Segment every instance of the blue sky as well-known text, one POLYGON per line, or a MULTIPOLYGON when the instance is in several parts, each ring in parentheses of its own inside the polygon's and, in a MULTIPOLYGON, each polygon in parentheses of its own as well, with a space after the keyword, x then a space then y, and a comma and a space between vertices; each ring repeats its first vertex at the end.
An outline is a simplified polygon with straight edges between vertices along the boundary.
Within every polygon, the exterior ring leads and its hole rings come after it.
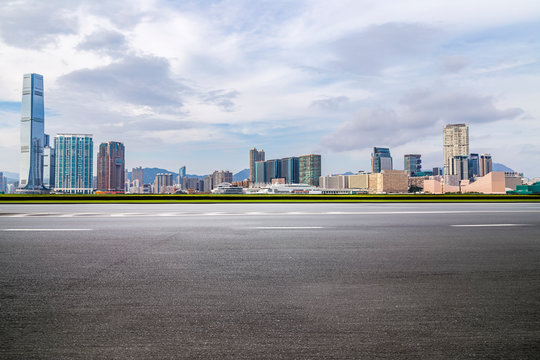
POLYGON ((332 1, 168 1, 156 0, 118 1, 52 0, 1 2, 0 13, 0 170, 18 172, 19 123, 22 74, 32 72, 44 74, 47 132, 52 135, 62 132, 94 133, 94 144, 112 140, 125 142, 127 166, 159 167, 175 170, 186 164, 189 173, 205 174, 221 168, 235 172, 248 167, 248 152, 251 147, 263 148, 270 159, 318 152, 323 155, 323 174, 369 169, 371 147, 390 146, 396 168, 402 168, 403 153, 421 153, 425 167, 442 166, 442 127, 448 123, 469 123, 471 152, 492 153, 493 159, 529 176, 540 176, 540 37, 540 7, 536 1, 332 1))

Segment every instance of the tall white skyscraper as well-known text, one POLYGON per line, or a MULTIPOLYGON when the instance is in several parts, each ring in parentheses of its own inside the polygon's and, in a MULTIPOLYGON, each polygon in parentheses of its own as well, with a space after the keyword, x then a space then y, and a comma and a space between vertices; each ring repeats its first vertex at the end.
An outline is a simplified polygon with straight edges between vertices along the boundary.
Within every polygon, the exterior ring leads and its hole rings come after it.
POLYGON ((468 156, 469 152, 469 135, 468 126, 465 124, 449 124, 444 127, 443 134, 444 160, 444 175, 458 175, 453 172, 452 165, 452 159, 456 156, 468 156))

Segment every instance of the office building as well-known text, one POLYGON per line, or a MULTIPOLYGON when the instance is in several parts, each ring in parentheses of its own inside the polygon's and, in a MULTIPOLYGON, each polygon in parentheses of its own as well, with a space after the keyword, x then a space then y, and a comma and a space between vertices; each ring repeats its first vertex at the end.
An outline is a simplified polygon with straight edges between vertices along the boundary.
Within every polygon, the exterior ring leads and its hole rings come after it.
POLYGON ((250 176, 249 180, 253 183, 258 181, 255 181, 255 163, 259 161, 265 161, 265 154, 264 150, 257 150, 256 148, 252 148, 250 151, 250 176))
POLYGON ((178 184, 181 184, 181 179, 185 177, 186 177, 186 168, 187 167, 184 166, 180 167, 178 175, 178 184))
POLYGON ((320 188, 329 189, 344 189, 349 188, 349 176, 341 175, 331 175, 327 176, 320 176, 319 181, 319 186, 320 188))
POLYGON ((267 177, 267 165, 265 161, 256 161, 255 164, 255 178, 254 182, 258 184, 263 184, 268 182, 267 177))
POLYGON ((468 156, 454 156, 451 163, 451 168, 450 170, 452 174, 453 175, 457 176, 458 180, 468 180, 469 178, 469 171, 468 173, 469 165, 468 156))
POLYGON ((50 190, 54 189, 55 181, 55 149, 47 145, 44 147, 43 154, 43 183, 44 187, 50 190))
POLYGON ((421 159, 421 155, 417 154, 407 154, 405 155, 404 156, 404 170, 407 171, 409 176, 416 176, 418 173, 422 171, 421 159))
POLYGON ((368 192, 373 194, 388 193, 408 193, 409 186, 408 185, 408 173, 404 170, 388 170, 384 169, 379 173, 372 173, 368 175, 369 187, 368 192))
POLYGON ((100 144, 97 157, 97 191, 116 194, 125 192, 125 147, 121 142, 112 141, 100 144))
POLYGON ((490 154, 482 154, 480 155, 479 164, 480 172, 480 176, 484 176, 492 172, 492 158, 490 154))
POLYGON ((88 134, 58 134, 55 138, 55 191, 59 192, 77 194, 89 194, 93 192, 93 144, 92 135, 88 134))
POLYGON ((212 189, 214 189, 218 187, 221 183, 231 183, 232 181, 233 176, 232 172, 228 171, 222 171, 224 170, 218 171, 216 169, 212 175, 212 189))
POLYGON ((141 167, 135 167, 137 168, 132 168, 132 182, 135 182, 133 181, 138 180, 139 186, 142 186, 144 183, 143 178, 144 180, 143 173, 143 168, 141 167))
POLYGON ((282 177, 281 174, 281 160, 279 159, 272 159, 274 160, 270 160, 266 161, 267 182, 270 183, 273 179, 277 179, 282 177))
POLYGON ((299 157, 289 157, 281 159, 281 176, 286 184, 295 184, 299 183, 299 157))
POLYGON ((469 156, 468 162, 468 166, 469 178, 471 178, 480 176, 480 171, 479 154, 475 153, 471 153, 469 156))
POLYGON ((19 187, 18 192, 27 193, 40 193, 46 191, 43 184, 43 155, 46 139, 44 132, 44 98, 43 75, 33 74, 25 74, 23 78, 23 85, 21 109, 20 150, 20 164, 19 187))
POLYGON ((443 174, 443 168, 438 167, 434 167, 432 170, 433 174, 433 176, 442 176, 443 174))
POLYGON ((299 157, 299 171, 300 183, 315 186, 319 186, 319 179, 321 175, 321 155, 313 154, 305 155, 299 157))
POLYGON ((469 152, 469 130, 467 124, 449 124, 444 127, 443 132, 444 165, 444 176, 453 175, 458 175, 452 172, 452 162, 455 156, 468 156, 469 152))
POLYGON ((383 170, 393 170, 393 163, 389 148, 374 147, 373 152, 371 155, 372 173, 379 173, 383 170))
POLYGON ((7 189, 8 181, 6 176, 4 176, 3 172, 0 172, 0 193, 7 193, 7 189))
POLYGON ((186 177, 182 178, 181 189, 189 191, 187 192, 210 192, 211 188, 213 185, 212 180, 213 182, 213 178, 210 174, 204 178, 205 180, 197 178, 198 177, 186 177), (208 187, 209 185, 209 190, 205 191, 205 184, 206 182, 208 187), (206 180, 208 178, 211 180, 206 180))
POLYGON ((173 185, 173 174, 171 173, 157 173, 154 182, 154 193, 161 194, 173 193, 174 192, 173 185))

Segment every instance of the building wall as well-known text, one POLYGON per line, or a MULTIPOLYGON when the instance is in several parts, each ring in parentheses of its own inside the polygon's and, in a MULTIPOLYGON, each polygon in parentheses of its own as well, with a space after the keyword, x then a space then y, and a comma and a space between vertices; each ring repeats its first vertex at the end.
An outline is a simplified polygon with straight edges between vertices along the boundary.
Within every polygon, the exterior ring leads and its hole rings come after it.
POLYGON ((138 180, 139 182, 139 186, 142 186, 143 184, 143 169, 142 167, 132 168, 132 181, 138 180))
POLYGON ((331 176, 321 176, 319 179, 319 187, 327 189, 344 189, 348 188, 348 176, 338 175, 334 176, 330 175, 331 176))
POLYGON ((249 180, 252 182, 256 181, 255 180, 255 163, 258 161, 265 161, 265 151, 261 149, 259 152, 256 148, 252 148, 250 151, 250 176, 249 180))
POLYGON ((369 186, 368 191, 371 193, 408 193, 408 178, 407 171, 395 170, 384 170, 380 173, 375 173, 369 174, 369 186))
POLYGON ((492 158, 490 154, 481 154, 480 157, 479 161, 480 165, 480 176, 484 176, 488 174, 492 171, 492 158))
POLYGON ((461 187, 461 193, 468 193, 473 192, 487 194, 505 194, 505 172, 492 172, 482 177, 477 178, 474 182, 470 183, 466 180, 461 187))
POLYGON ((519 173, 509 172, 505 172, 505 187, 514 190, 516 190, 518 185, 522 185, 523 184, 523 180, 520 174, 519 173))
POLYGON ((463 156, 468 156, 469 152, 469 135, 468 126, 465 124, 449 124, 444 127, 443 132, 444 167, 444 175, 453 175, 451 167, 452 167, 452 161, 453 157, 462 155, 463 156))
POLYGON ((87 194, 93 192, 93 144, 92 135, 78 134, 58 134, 55 138, 55 190, 61 192, 87 194))
POLYGON ((348 178, 348 187, 352 189, 360 189, 367 190, 369 187, 369 174, 357 174, 355 175, 349 175, 348 178))
POLYGON ((313 186, 319 186, 319 179, 321 175, 321 155, 313 154, 308 155, 304 155, 299 157, 299 169, 300 183, 307 184, 313 186))

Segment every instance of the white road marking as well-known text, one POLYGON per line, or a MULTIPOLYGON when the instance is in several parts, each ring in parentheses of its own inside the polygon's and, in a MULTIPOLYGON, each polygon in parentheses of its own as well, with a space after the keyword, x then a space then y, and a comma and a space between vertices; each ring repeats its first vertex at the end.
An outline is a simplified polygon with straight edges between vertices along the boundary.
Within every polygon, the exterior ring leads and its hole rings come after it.
POLYGON ((76 229, 56 228, 58 229, 0 229, 1 231, 10 232, 33 232, 52 231, 89 231, 93 230, 91 229, 84 228, 76 229))
MULTIPOLYGON (((43 214, 43 217, 53 218, 58 217, 64 218, 79 217, 172 217, 216 216, 241 216, 245 215, 258 216, 277 216, 300 215, 341 215, 345 216, 358 215, 371 215, 375 216, 380 215, 408 215, 423 214, 427 215, 446 214, 468 214, 511 213, 540 213, 540 210, 459 210, 437 211, 429 211, 350 211, 314 212, 237 212, 202 212, 198 213, 194 212, 186 213, 181 212, 159 213, 70 213, 58 214, 60 213, 43 214)), ((43 213, 24 213, 4 215, 0 212, 0 217, 26 217, 43 213)))
POLYGON ((265 226, 263 227, 254 227, 254 229, 285 229, 322 229, 326 227, 316 226, 265 226))
POLYGON ((461 224, 457 225, 451 225, 449 226, 456 227, 509 227, 524 226, 528 226, 531 224, 461 224))

